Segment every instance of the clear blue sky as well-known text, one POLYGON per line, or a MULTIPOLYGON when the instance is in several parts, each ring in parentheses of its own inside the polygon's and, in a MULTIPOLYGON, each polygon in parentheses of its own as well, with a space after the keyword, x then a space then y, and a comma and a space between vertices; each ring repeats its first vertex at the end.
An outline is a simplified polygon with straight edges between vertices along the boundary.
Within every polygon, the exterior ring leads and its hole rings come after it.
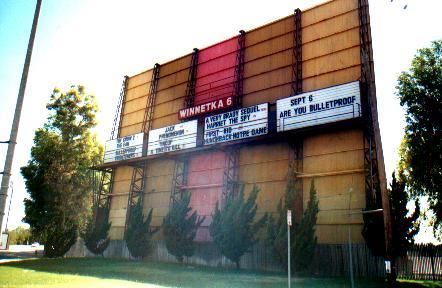
MULTIPOLYGON (((84 84, 88 90, 96 95, 101 109, 97 131, 103 142, 108 138, 123 75, 132 75, 151 68, 156 62, 161 63, 191 52, 194 47, 202 48, 237 34, 240 29, 248 30, 292 13, 295 8, 304 9, 325 1, 319 0, 244 1, 228 0, 220 2, 193 0, 146 1, 140 0, 116 1, 97 0, 93 1, 43 0, 42 7, 25 97, 13 168, 14 195, 9 223, 11 228, 17 226, 24 215, 23 199, 26 195, 24 184, 18 169, 28 161, 35 129, 42 126, 47 116, 45 106, 54 87, 65 88, 72 84, 84 84)), ((397 149, 403 134, 404 114, 395 95, 395 87, 398 74, 409 67, 411 60, 417 49, 429 45, 430 41, 442 38, 442 21, 440 15, 442 0, 370 0, 370 6, 379 115, 387 176, 391 174, 397 162, 397 149)), ((0 0, 0 101, 0 140, 8 140, 35 6, 35 0, 0 0)), ((7 147, 3 144, 0 148, 0 169, 2 170, 7 147)))

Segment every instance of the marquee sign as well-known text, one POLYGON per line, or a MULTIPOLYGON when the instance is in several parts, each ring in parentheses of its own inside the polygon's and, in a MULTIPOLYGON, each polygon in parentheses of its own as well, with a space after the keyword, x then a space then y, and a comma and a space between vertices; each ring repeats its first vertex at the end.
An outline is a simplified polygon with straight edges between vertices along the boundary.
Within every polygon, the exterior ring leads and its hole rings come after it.
POLYGON ((149 137, 147 155, 153 155, 196 147, 197 131, 197 119, 192 121, 185 122, 178 124, 169 126, 149 131, 149 137))
POLYGON ((361 106, 359 81, 349 83, 293 96, 283 99, 277 101, 277 131, 279 132, 317 125, 345 120, 360 117, 361 115, 361 106))
POLYGON ((186 108, 179 111, 179 119, 182 120, 190 118, 196 116, 223 109, 233 106, 234 99, 233 96, 223 98, 219 99, 209 102, 197 105, 193 107, 186 108))
POLYGON ((205 119, 204 145, 208 145, 236 140, 263 135, 268 133, 268 103, 265 103, 249 107, 231 111, 225 113, 207 117, 205 119))
POLYGON ((105 147, 104 162, 105 163, 124 160, 129 159, 140 157, 142 156, 143 140, 144 133, 140 133, 131 135, 116 139, 112 140, 106 141, 105 147))

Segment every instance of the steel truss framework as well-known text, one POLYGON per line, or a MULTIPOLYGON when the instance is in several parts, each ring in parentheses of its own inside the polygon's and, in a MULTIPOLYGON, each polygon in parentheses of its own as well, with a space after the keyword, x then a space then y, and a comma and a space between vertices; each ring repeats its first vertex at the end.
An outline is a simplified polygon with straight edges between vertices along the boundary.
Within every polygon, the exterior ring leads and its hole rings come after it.
POLYGON ((365 179, 365 185, 367 205, 371 209, 379 208, 382 206, 381 201, 381 197, 379 197, 380 187, 377 158, 376 153, 376 147, 373 123, 373 117, 371 107, 373 104, 371 100, 371 94, 372 84, 374 80, 373 63, 371 48, 371 37, 369 29, 368 9, 368 5, 365 0, 358 0, 358 8, 360 24, 360 31, 359 29, 361 45, 360 51, 361 63, 361 90, 362 98, 365 102, 364 115, 364 157, 365 179))
MULTIPOLYGON (((95 185, 95 181, 93 180, 93 201, 94 221, 97 221, 97 219, 100 215, 101 211, 108 211, 110 203, 110 198, 112 191, 113 182, 114 176, 114 169, 111 168, 100 171, 101 172, 91 171, 93 174, 93 179, 100 177, 100 181, 99 186, 95 185), (98 172, 101 176, 96 175, 98 172)), ((124 108, 126 94, 128 81, 128 76, 124 76, 123 82, 122 84, 113 122, 110 139, 112 140, 118 137, 120 133, 122 117, 122 112, 124 108), (117 135, 115 135, 116 129, 117 131, 117 135)))
POLYGON ((292 94, 294 95, 302 93, 302 79, 303 81, 302 74, 302 39, 301 16, 301 11, 298 7, 294 12, 294 28, 293 47, 293 51, 292 80, 292 94))
MULTIPOLYGON (((240 145, 234 145, 227 148, 225 152, 225 162, 223 174, 223 179, 222 198, 224 202, 229 197, 234 197, 237 195, 239 183, 239 167, 240 145)), ((235 105, 238 109, 242 107, 243 87, 245 56, 245 39, 246 35, 245 31, 241 30, 239 32, 237 48, 235 72, 235 105)))
POLYGON ((383 159, 381 142, 376 109, 376 102, 374 76, 374 69, 372 55, 370 25, 368 2, 367 0, 358 0, 358 9, 360 25, 360 35, 361 81, 361 93, 362 97, 365 101, 364 118, 364 160, 367 208, 371 210, 382 208, 385 239, 386 255, 386 259, 390 258, 392 239, 390 208, 383 159))
MULTIPOLYGON (((295 221, 299 221, 302 216, 303 210, 303 180, 299 177, 302 173, 303 169, 303 139, 301 138, 295 141, 291 141, 290 146, 289 167, 289 171, 294 173, 295 181, 295 190, 297 194, 295 197, 295 212, 294 210, 295 221)), ((303 91, 302 87, 303 83, 302 72, 302 40, 301 17, 301 9, 295 9, 293 17, 294 21, 293 53, 292 76, 292 94, 294 95, 301 94, 303 91)), ((292 175, 288 176, 292 178, 292 175)))
POLYGON ((190 68, 189 73, 186 90, 186 95, 184 103, 184 108, 188 108, 193 106, 195 98, 195 89, 197 76, 197 72, 199 53, 199 49, 195 48, 194 47, 192 55, 190 68))
MULTIPOLYGON (((147 161, 141 161, 143 162, 136 163, 133 167, 131 182, 128 198, 127 206, 126 210, 125 231, 126 232, 128 224, 130 220, 132 210, 139 200, 141 201, 141 205, 143 205, 145 188, 146 187, 147 161)), ((145 111, 142 128, 142 132, 144 132, 143 157, 147 150, 148 137, 148 133, 152 127, 154 106, 158 85, 160 66, 159 64, 155 64, 153 70, 152 76, 150 84, 149 92, 146 104, 145 111)))
POLYGON ((187 155, 183 155, 180 157, 175 158, 175 163, 174 172, 172 180, 172 189, 169 204, 171 210, 175 202, 181 199, 181 194, 183 190, 183 186, 184 188, 187 184, 188 164, 188 157, 187 155))
MULTIPOLYGON (((175 158, 175 162, 174 173, 172 179, 172 185, 170 199, 169 204, 171 208, 176 201, 177 201, 181 198, 181 194, 183 187, 185 187, 187 183, 187 178, 188 158, 185 154, 183 156, 175 158)), ((183 108, 188 108, 193 106, 195 97, 195 92, 197 72, 198 65, 199 51, 197 48, 194 48, 191 59, 191 63, 188 78, 186 90, 186 94, 184 103, 183 108)), ((197 124, 200 125, 200 123, 197 124)))

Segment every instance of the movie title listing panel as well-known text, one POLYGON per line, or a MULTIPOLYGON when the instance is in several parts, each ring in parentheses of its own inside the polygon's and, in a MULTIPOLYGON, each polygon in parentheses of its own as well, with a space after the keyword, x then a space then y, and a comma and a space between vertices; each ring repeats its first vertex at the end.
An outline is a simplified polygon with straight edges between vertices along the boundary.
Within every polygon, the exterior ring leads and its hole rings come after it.
POLYGON ((149 131, 149 137, 147 155, 153 155, 187 149, 196 147, 197 131, 197 120, 190 121, 178 124, 165 127, 149 131))
POLYGON ((361 106, 359 81, 349 83, 293 96, 283 99, 277 101, 277 131, 279 132, 317 125, 345 120, 360 117, 361 115, 361 106))
POLYGON ((144 133, 140 133, 131 135, 116 139, 107 141, 105 145, 104 163, 125 160, 140 157, 142 156, 143 142, 143 137, 144 133))
POLYGON ((267 134, 268 132, 268 103, 264 103, 258 105, 231 111, 224 113, 207 117, 205 119, 204 145, 208 145, 243 139, 245 138, 254 137, 267 134))

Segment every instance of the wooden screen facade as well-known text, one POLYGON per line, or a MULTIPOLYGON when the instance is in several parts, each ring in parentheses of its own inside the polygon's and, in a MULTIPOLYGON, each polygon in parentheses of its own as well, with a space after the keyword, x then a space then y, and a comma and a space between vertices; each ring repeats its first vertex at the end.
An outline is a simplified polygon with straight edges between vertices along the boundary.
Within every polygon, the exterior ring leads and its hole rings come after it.
MULTIPOLYGON (((261 190, 257 202, 259 216, 266 212, 274 213, 287 184, 287 175, 292 149, 289 143, 295 138, 302 140, 302 172, 299 176, 303 185, 303 208, 307 205, 311 180, 315 181, 320 208, 316 230, 319 243, 346 243, 350 227, 353 243, 363 243, 362 231, 363 221, 360 211, 365 208, 364 163, 364 138, 362 124, 321 127, 302 133, 296 133, 278 141, 263 141, 239 147, 239 181, 245 184, 248 192, 255 183, 261 190)), ((325 3, 302 12, 301 22, 302 38, 302 90, 305 92, 360 80, 361 70, 358 0, 336 0, 325 3)), ((277 100, 292 95, 293 67, 294 23, 293 14, 245 33, 244 73, 242 107, 268 102, 272 106, 277 100)), ((187 188, 192 193, 191 206, 207 218, 198 234, 197 241, 211 241, 207 230, 215 204, 222 199, 223 173, 226 164, 224 151, 213 149, 209 151, 197 151, 189 154, 187 188)), ((199 51, 195 97, 196 104, 228 95, 233 91, 235 65, 238 37, 233 38, 199 51)), ((153 115, 152 129, 179 123, 178 112, 184 105, 192 55, 187 55, 161 65, 153 115)), ((161 156, 147 160, 147 173, 144 205, 146 210, 153 208, 153 225, 160 226, 169 208, 175 162, 172 156, 161 156)), ((129 77, 119 137, 141 132, 152 73, 148 71, 129 77)), ((110 220, 112 224, 110 235, 111 239, 123 239, 125 215, 132 172, 132 167, 116 163, 111 203, 110 220)))

